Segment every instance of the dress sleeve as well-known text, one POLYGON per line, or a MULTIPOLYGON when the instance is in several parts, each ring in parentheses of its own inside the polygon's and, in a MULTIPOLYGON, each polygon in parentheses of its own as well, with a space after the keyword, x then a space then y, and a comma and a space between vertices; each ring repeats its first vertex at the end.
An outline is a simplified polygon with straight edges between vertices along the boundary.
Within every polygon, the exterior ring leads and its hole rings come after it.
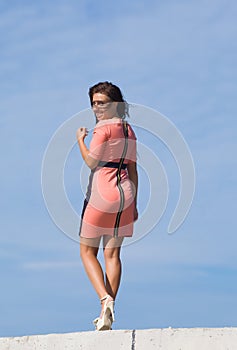
POLYGON ((101 160, 102 157, 104 152, 107 140, 107 137, 105 128, 100 127, 96 127, 93 132, 93 134, 89 149, 89 156, 97 160, 101 160))

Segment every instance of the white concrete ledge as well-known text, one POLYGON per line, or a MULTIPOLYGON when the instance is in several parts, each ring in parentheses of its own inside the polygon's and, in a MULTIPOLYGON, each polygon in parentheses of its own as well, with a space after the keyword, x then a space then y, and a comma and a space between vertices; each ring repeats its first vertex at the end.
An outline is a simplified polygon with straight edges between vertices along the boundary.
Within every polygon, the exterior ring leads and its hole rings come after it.
POLYGON ((6 338, 0 338, 0 350, 95 350, 153 350, 157 349, 162 350, 237 350, 237 328, 167 328, 165 329, 129 330, 118 330, 99 332, 85 332, 61 334, 54 334, 29 336, 6 338))

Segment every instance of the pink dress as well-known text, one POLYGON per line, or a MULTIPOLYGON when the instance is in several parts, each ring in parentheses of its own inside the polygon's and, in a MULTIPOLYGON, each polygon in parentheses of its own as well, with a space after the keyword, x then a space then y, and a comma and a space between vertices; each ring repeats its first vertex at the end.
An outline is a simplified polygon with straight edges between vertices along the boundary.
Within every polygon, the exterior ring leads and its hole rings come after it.
POLYGON ((93 136, 90 145, 90 151, 89 156, 99 161, 98 166, 91 171, 87 193, 82 212, 80 231, 79 233, 81 237, 90 238, 94 238, 107 235, 118 237, 132 236, 133 232, 134 216, 134 195, 135 191, 133 183, 130 181, 126 167, 129 162, 136 162, 136 137, 132 128, 128 123, 118 119, 100 120, 96 125, 93 132, 93 136))

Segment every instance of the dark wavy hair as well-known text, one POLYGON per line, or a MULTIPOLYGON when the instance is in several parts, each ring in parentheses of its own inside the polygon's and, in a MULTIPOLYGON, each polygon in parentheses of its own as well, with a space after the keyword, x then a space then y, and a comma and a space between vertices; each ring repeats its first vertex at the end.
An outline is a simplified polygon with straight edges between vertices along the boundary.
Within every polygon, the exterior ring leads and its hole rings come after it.
POLYGON ((104 82, 100 82, 93 86, 89 88, 89 95, 91 106, 92 106, 93 99, 93 95, 96 93, 100 93, 106 95, 110 100, 115 102, 119 102, 117 110, 118 115, 121 119, 125 119, 127 115, 128 116, 129 116, 129 112, 128 103, 124 100, 123 96, 119 87, 111 83, 111 82, 106 81, 104 82))

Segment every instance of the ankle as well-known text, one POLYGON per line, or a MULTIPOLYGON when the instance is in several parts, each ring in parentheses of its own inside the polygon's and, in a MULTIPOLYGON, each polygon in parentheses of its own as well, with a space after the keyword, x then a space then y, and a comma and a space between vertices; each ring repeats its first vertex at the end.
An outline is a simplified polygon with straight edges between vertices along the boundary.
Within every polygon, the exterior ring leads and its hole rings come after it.
POLYGON ((100 299, 100 301, 102 305, 106 302, 110 301, 114 301, 114 299, 110 294, 106 294, 105 296, 100 299))

